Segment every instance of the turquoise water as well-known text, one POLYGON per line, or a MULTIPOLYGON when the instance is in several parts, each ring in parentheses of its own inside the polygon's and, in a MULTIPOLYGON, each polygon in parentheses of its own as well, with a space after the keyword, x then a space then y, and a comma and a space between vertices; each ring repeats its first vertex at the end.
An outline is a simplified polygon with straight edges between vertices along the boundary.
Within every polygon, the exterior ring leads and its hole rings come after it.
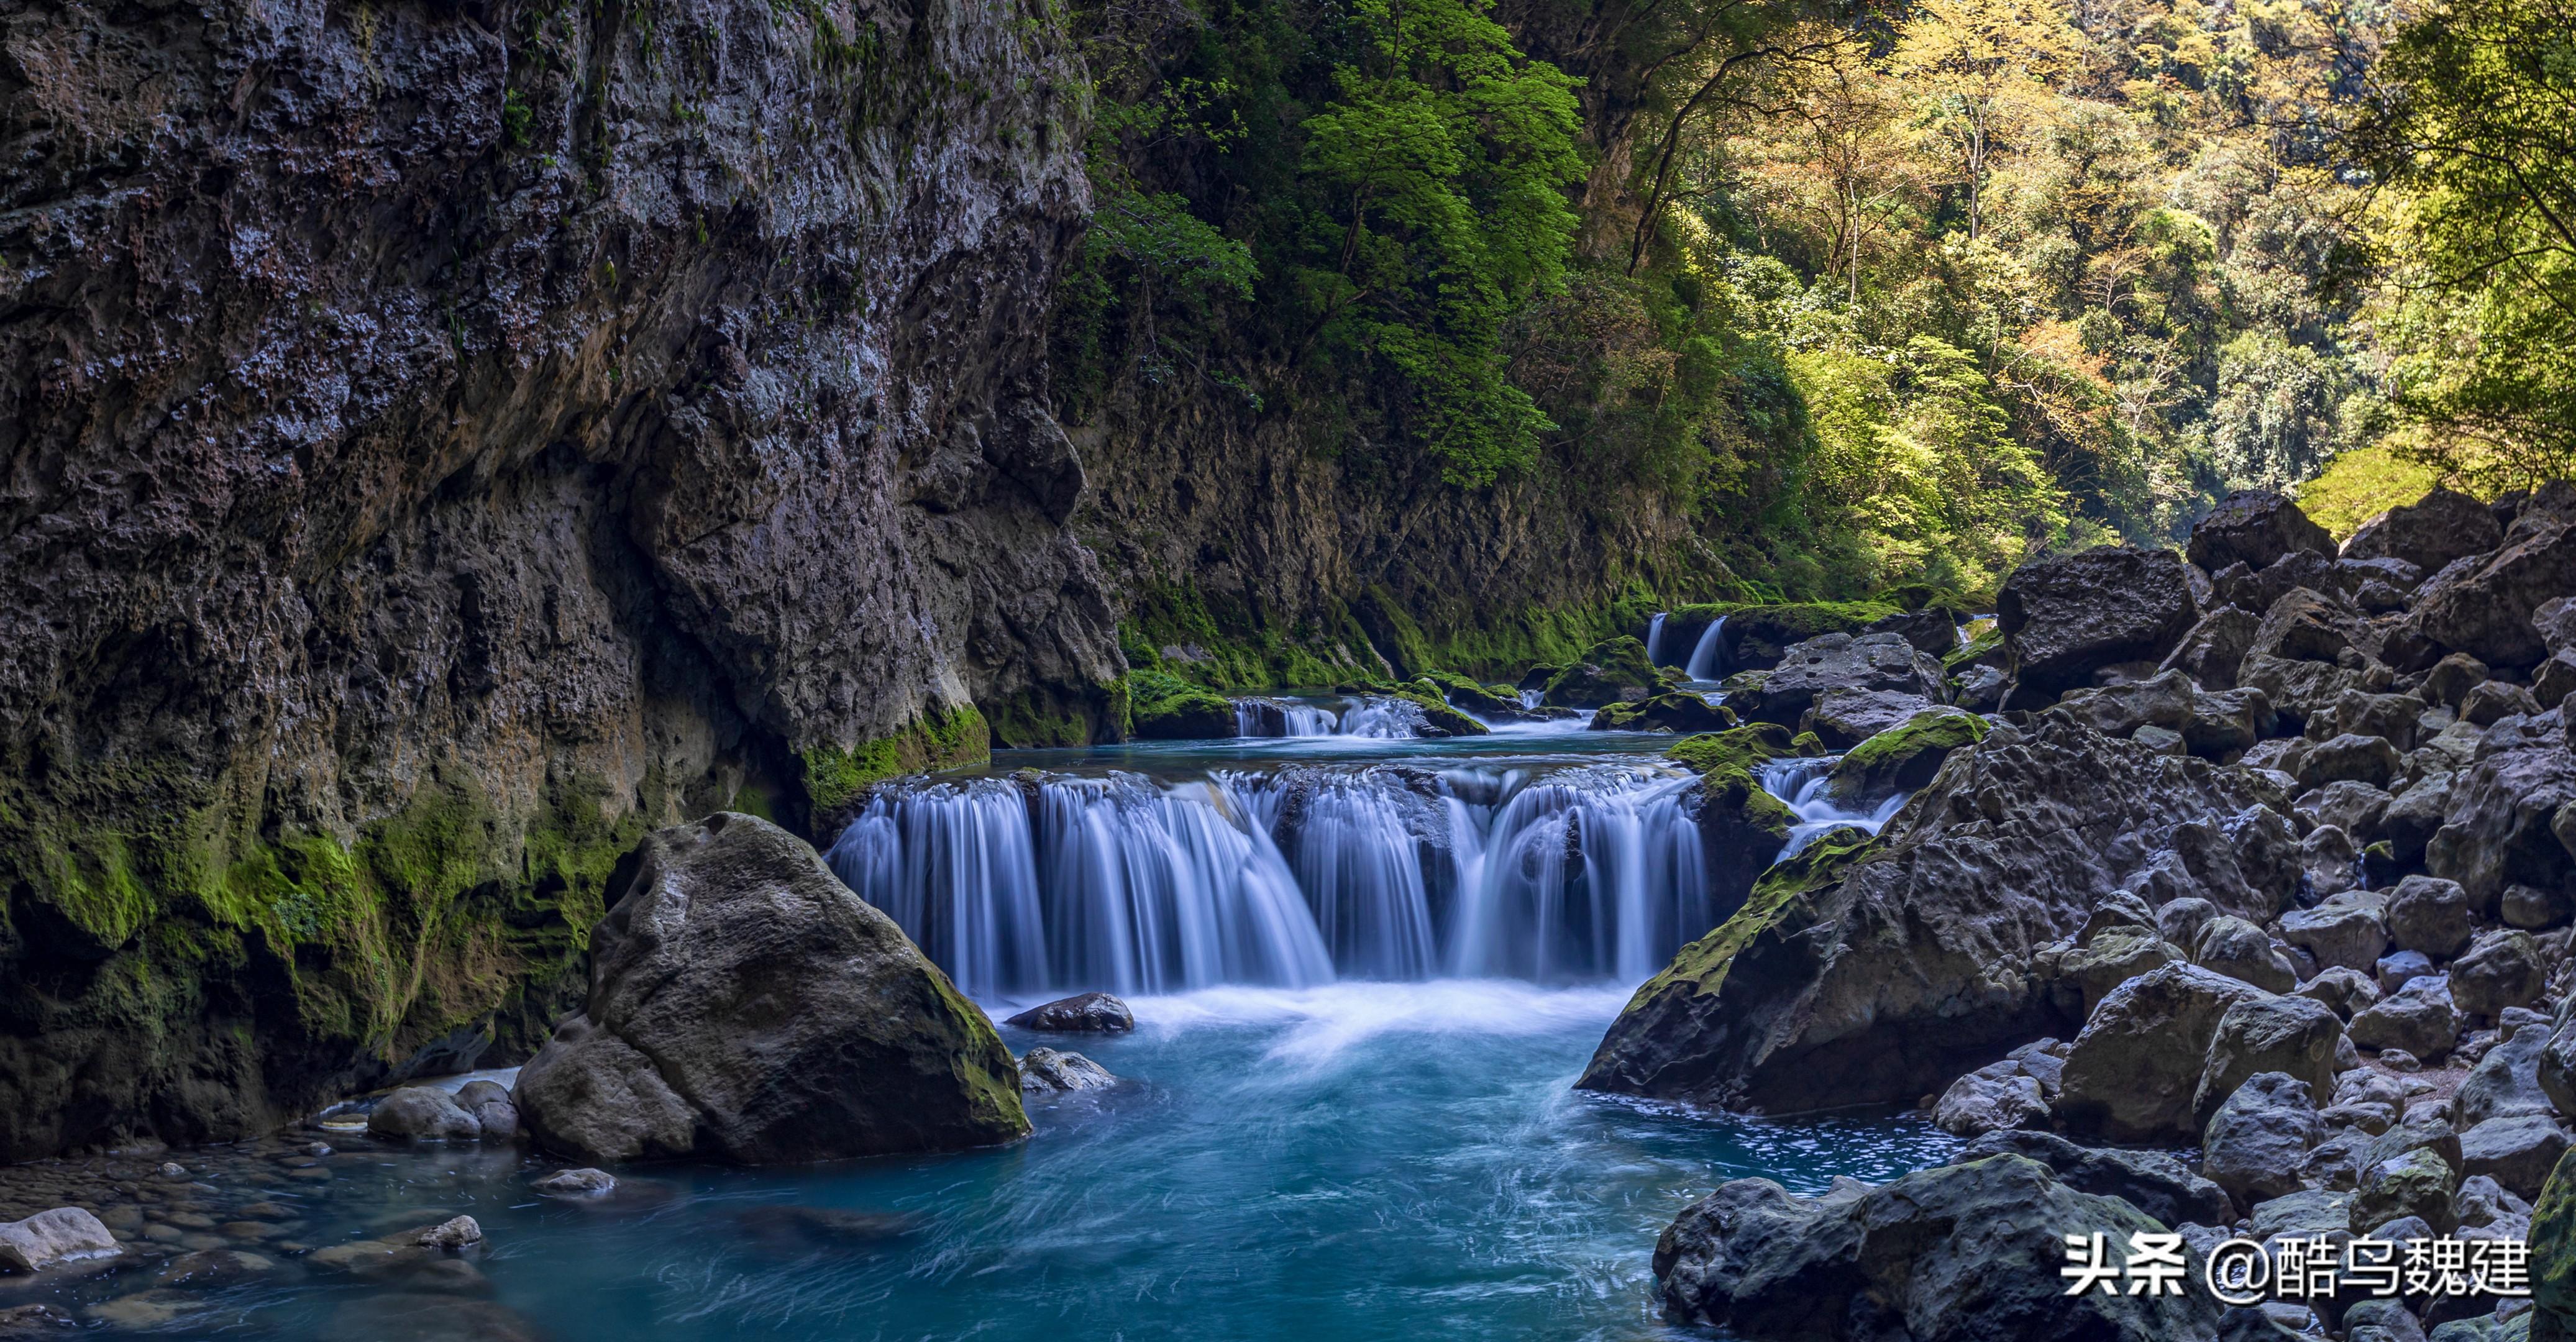
MULTIPOLYGON (((318 1167, 293 1135, 227 1151, 180 1153, 196 1186, 152 1181, 152 1157, 79 1177, 127 1190, 171 1253, 233 1235, 267 1264, 235 1283, 158 1283, 144 1252, 102 1277, 0 1285, 0 1308, 35 1299, 165 1336, 444 1342, 449 1339, 1121 1339, 1622 1339, 1663 1337, 1648 1263, 1656 1237, 1679 1209, 1727 1178, 1761 1174, 1808 1192, 1843 1174, 1878 1182, 1939 1160, 1957 1144, 1918 1118, 1767 1125, 1575 1093, 1570 1087, 1633 985, 1545 986, 1499 979, 1348 980, 1301 988, 1232 986, 1131 999, 1140 1028, 1130 1037, 1050 1037, 1003 1030, 1015 1053, 1042 1044, 1082 1051, 1126 1080, 1116 1090, 1032 1105, 1035 1136, 1008 1149, 756 1172, 684 1165, 623 1170, 615 1196, 581 1204, 533 1195, 530 1180, 558 1166, 505 1148, 392 1148, 340 1133, 318 1167), (312 1251, 439 1221, 470 1213, 489 1237, 467 1260, 355 1278, 312 1251)), ((1543 730, 1458 742, 1225 742, 1016 754, 994 769, 1134 770, 1171 782, 1269 762, 1396 762, 1515 781, 1660 750, 1670 738, 1543 730)), ((996 1020, 1017 1004, 987 1001, 996 1020)))
MULTIPOLYGON (((469 1212, 487 1231, 481 1299, 426 1295, 400 1279, 365 1284, 307 1274, 291 1259, 275 1278, 201 1296, 201 1312, 167 1326, 176 1335, 241 1337, 496 1336, 487 1299, 519 1317, 520 1335, 557 1338, 1012 1339, 1260 1339, 1633 1338, 1661 1336, 1647 1263, 1655 1237, 1678 1209, 1725 1178, 1760 1173, 1809 1191, 1840 1173, 1878 1181, 1937 1160, 1952 1141, 1917 1121, 1769 1125, 1697 1118, 1568 1089, 1626 993, 1610 988, 1548 990, 1495 980, 1222 990, 1136 1002, 1137 1034, 1073 1043, 1128 1081, 1119 1091, 1035 1107, 1032 1140, 989 1152, 783 1171, 669 1168, 624 1172, 620 1193, 595 1206, 529 1195, 527 1178, 548 1166, 496 1152, 343 1151, 304 1204, 307 1238, 318 1245, 469 1212), (778 1216, 787 1205, 870 1214, 872 1228, 837 1242, 778 1216)), ((1006 1031, 1013 1048, 1065 1041, 1006 1031)))

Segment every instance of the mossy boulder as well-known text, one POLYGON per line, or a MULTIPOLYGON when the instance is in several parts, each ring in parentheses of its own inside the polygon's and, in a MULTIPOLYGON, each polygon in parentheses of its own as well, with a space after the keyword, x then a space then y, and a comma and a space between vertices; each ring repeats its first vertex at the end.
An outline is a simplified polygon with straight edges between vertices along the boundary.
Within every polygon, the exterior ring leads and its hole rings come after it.
POLYGON ((1468 712, 1511 720, 1518 720, 1530 716, 1524 708, 1516 689, 1506 685, 1481 683, 1455 672, 1427 671, 1417 678, 1417 683, 1425 683, 1454 706, 1468 712))
POLYGON ((1669 692, 1641 701, 1613 703, 1596 711, 1589 725, 1589 730, 1620 730, 1690 734, 1719 732, 1735 726, 1734 714, 1696 694, 1685 692, 1669 692))
POLYGON ((1953 709, 1938 708, 1919 713, 1903 725, 1870 737, 1843 756, 1828 776, 1828 792, 1845 801, 1888 796, 1894 792, 1918 790, 1927 784, 1953 750, 1981 741, 1990 727, 1985 719, 1953 709))
MULTIPOLYGON (((2576 1338, 2576 1149, 2560 1157, 2534 1205, 2528 1239, 2531 1289, 2536 1314, 2548 1322, 2548 1335, 2561 1339, 2576 1338)), ((2533 1337, 2543 1337, 2543 1328, 2534 1326, 2533 1337)))
POLYGON ((595 933, 588 997, 520 1074, 514 1098, 530 1132, 549 1151, 590 1162, 701 1157, 750 1165, 987 1146, 1027 1135, 1015 1064, 991 1023, 889 918, 850 892, 806 843, 755 816, 720 813, 693 824, 656 831, 620 867, 633 875, 595 933))
POLYGON ((1625 634, 1593 645, 1574 663, 1555 672, 1545 685, 1543 702, 1552 706, 1575 708, 1598 708, 1614 702, 1645 700, 1662 691, 1666 677, 1647 659, 1642 641, 1625 634))
POLYGON ((1790 730, 1774 723, 1754 723, 1726 730, 1691 736, 1666 750, 1666 757, 1705 776, 1730 770, 1750 773, 1761 764, 1777 759, 1798 756, 1790 730))
POLYGON ((1894 605, 1875 601, 1847 602, 1796 603, 1743 607, 1727 612, 1723 634, 1727 670, 1763 669, 1776 665, 1790 646, 1829 633, 1858 634, 1900 612, 1894 605))
POLYGON ((1228 738, 1236 736, 1236 714, 1231 701, 1212 691, 1163 673, 1140 670, 1129 675, 1131 734, 1140 739, 1178 740, 1228 738))
POLYGON ((1427 719, 1421 733, 1427 737, 1451 737, 1489 734, 1491 729, 1484 723, 1452 707, 1437 690, 1426 682, 1417 681, 1385 692, 1391 697, 1403 700, 1419 708, 1427 719))

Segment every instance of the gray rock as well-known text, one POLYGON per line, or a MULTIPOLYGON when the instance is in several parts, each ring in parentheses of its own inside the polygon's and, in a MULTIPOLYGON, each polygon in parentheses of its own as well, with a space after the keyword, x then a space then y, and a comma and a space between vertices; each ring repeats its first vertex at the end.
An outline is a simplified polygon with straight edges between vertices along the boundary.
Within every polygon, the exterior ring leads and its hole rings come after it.
POLYGON ((2389 1220, 2406 1216, 2419 1217, 2439 1233, 2447 1233, 2456 1223, 2452 1202, 2459 1175, 2435 1150, 2419 1148, 2365 1168, 2351 1202, 2349 1226, 2357 1232, 2376 1227, 2389 1220))
POLYGON ((2194 947, 2193 961, 2205 969, 2245 981, 2272 993, 2288 992, 2298 982, 2295 970, 2273 947, 2270 937, 2259 927, 2241 918, 2223 915, 2205 924, 2194 947))
POLYGON ((406 1087, 383 1098, 368 1115, 368 1131, 372 1136, 414 1140, 474 1140, 482 1135, 481 1123, 448 1093, 433 1087, 406 1087))
POLYGON ((2015 1061, 2006 1060, 1964 1075, 1945 1090, 1932 1109, 1933 1122, 1944 1130, 1960 1136, 1973 1137, 1997 1130, 2046 1126, 2049 1107, 2040 1082, 2015 1061))
POLYGON ((889 919, 850 893, 808 846, 765 820, 722 812, 696 824, 658 831, 623 865, 636 874, 591 937, 591 987, 586 1004, 521 1071, 516 1094, 520 1115, 543 1147, 596 1162, 693 1156, 751 1164, 983 1146, 1026 1135, 1013 1062, 993 1028, 889 919))
MULTIPOLYGON (((2275 710, 2280 730, 2303 730, 2310 721, 2330 712, 2342 695, 2365 686, 2370 677, 2365 669, 2344 667, 2335 663, 2295 659, 2250 651, 2239 668, 2240 685, 2262 690, 2275 710)), ((2295 755, 2301 765, 2314 743, 2302 742, 2295 755)), ((2298 767, 2285 767, 2285 771, 2302 776, 2298 767)), ((2302 783, 2302 787, 2314 787, 2320 780, 2302 783)))
POLYGON ((2343 1313, 2344 1342, 2426 1342, 2422 1326, 2399 1300, 2373 1298, 2356 1301, 2343 1313))
POLYGON ((2498 1117, 2553 1114, 2553 1107, 2539 1080, 2542 1059, 2550 1038, 2546 1026, 2517 1030, 2488 1051, 2463 1080, 2453 1097, 2453 1123, 2463 1129, 2498 1117))
POLYGON ((2456 882, 2420 875, 2403 879, 2389 898, 2386 915, 2393 943, 2403 949, 2419 952, 2438 962, 2458 956, 2469 946, 2474 930, 2471 899, 2465 889, 2456 882))
POLYGON ((2474 687, 2491 679, 2491 668, 2485 663, 2464 653, 2452 653, 2442 657, 2427 670, 2418 694, 2430 704, 2457 708, 2474 687))
POLYGON ((2221 691, 2235 688, 2238 668, 2249 649, 2260 620, 2259 615, 2231 605, 2223 605, 2202 615, 2160 664, 2159 671, 2180 671, 2208 690, 2221 691))
MULTIPOLYGON (((2327 556, 2336 552, 2331 535, 2283 496, 2269 491, 2246 490, 2229 495, 2193 527, 2186 553, 2190 563, 2213 572, 2239 562, 2260 570, 2292 552, 2305 551, 2327 556)), ((2374 553, 2354 558, 2379 557, 2374 553)))
POLYGON ((2309 1151, 2299 1173, 2308 1186, 2348 1192, 2357 1186, 2362 1156, 2375 1132, 2385 1130, 2385 1121, 2354 1121, 2356 1113, 2376 1111, 2376 1105, 2338 1105, 2319 1111, 2318 1118, 2328 1135, 2309 1151))
POLYGON ((2377 983, 2382 997, 2394 993, 2411 980, 2433 974, 2436 970, 2430 958, 2418 951, 2405 950, 2393 952, 2382 957, 2374 967, 2377 983))
MULTIPOLYGON (((2087 1018, 2100 1001, 2120 984, 2163 965, 2188 960, 2183 951, 2149 930, 2121 927, 2100 932, 2083 945, 2058 958, 2056 969, 2058 977, 2077 986, 2079 999, 2073 1012, 2087 1018)), ((2175 901, 2199 903, 2206 907, 2206 901, 2175 901)))
POLYGON ((2414 694, 2377 693, 2356 689, 2344 692, 2320 719, 2308 724, 2308 734, 2319 741, 2342 733, 2386 738, 2401 755, 2417 746, 2425 707, 2423 700, 2414 694))
POLYGON ((1828 750, 1846 751, 1880 733, 1902 726, 1934 707, 1933 701, 1925 696, 1892 690, 1876 690, 1837 686, 1824 690, 1797 723, 1799 730, 1815 733, 1828 750))
POLYGON ((2508 536, 2504 544, 2481 561, 2445 567, 2419 592, 2414 608, 2399 628, 2400 636, 2427 646, 2466 652, 2494 666, 2529 666, 2545 658, 2548 651, 2531 619, 2541 603, 2576 590, 2576 533, 2562 520, 2546 519, 2518 537, 2508 536))
POLYGON ((1032 1096, 1047 1096, 1114 1087, 1119 1079, 1082 1054, 1042 1048, 1031 1048, 1020 1060, 1021 1091, 1032 1096))
POLYGON ((2499 899, 2499 917, 2509 927, 2536 931, 2559 927, 2576 915, 2576 903, 2563 891, 2540 888, 2518 882, 2506 885, 2499 899))
POLYGON ((2477 1017, 2497 1018, 2505 1009, 2530 1006, 2539 1000, 2548 978, 2538 942, 2526 931, 2497 930, 2479 935, 2468 950, 2449 968, 2453 997, 2463 1011, 2477 1017))
POLYGON ((2300 1081, 2312 1096, 2331 1095, 2335 1086, 2337 1043, 2345 1036, 2342 1022, 2330 1008, 2305 997, 2285 996, 2241 1000, 2226 1009, 2212 1038, 2194 1100, 2194 1115, 2203 1121, 2257 1074, 2280 1073, 2300 1081))
POLYGON ((2190 1223, 2224 1225, 2235 1215, 2226 1190, 2191 1171, 2182 1161, 2161 1152, 2082 1146, 2054 1133, 2030 1130, 1997 1130, 1971 1141, 1953 1160, 1962 1164, 1998 1155, 2018 1155, 2049 1166, 2061 1182, 2079 1192, 2123 1199, 2170 1228, 2190 1223))
POLYGON ((2324 1135, 2308 1084, 2282 1073, 2261 1072, 2248 1079, 2215 1108, 2203 1137, 2203 1173, 2245 1206, 2300 1190, 2307 1154, 2324 1135))
POLYGON ((2377 823, 2378 840, 2389 844, 2392 859, 2401 864, 2420 863, 2430 842, 2446 821, 2453 773, 2436 771, 2419 778, 2382 811, 2377 823))
POLYGON ((1132 1012, 1122 1000, 1106 992, 1089 992, 1049 1002, 1023 1011, 1006 1019, 1004 1024, 1035 1031, 1079 1033, 1122 1033, 1134 1031, 1135 1022, 1132 1012))
POLYGON ((2403 988, 2353 1016, 2348 1029, 2357 1047, 2375 1050, 2401 1050, 2420 1059, 2436 1062, 2452 1050, 2463 1021, 2444 980, 2436 976, 2410 980, 2403 988))
POLYGON ((77 1207, 62 1207, 44 1211, 14 1222, 0 1223, 0 1268, 18 1272, 30 1272, 83 1261, 116 1256, 124 1252, 112 1233, 90 1211, 77 1207))
POLYGON ((2178 947, 2196 945, 2202 929, 2221 912, 2209 900, 2190 896, 2171 899, 2155 911, 2156 927, 2163 938, 2178 947))
POLYGON ((2312 908, 2284 913, 2279 920, 2283 939, 2308 951, 2320 965, 2369 973, 2390 944, 2385 920, 2386 896, 2369 891, 2349 891, 2331 896, 2312 908))
POLYGON ((2548 1176, 2571 1145, 2569 1136, 2552 1117, 2528 1114, 2490 1118, 2460 1133, 2463 1172, 2490 1177, 2504 1188, 2525 1199, 2537 1199, 2548 1176))
POLYGON ((2297 995, 2315 1000, 2327 1006, 2340 1018, 2347 1020, 2355 1013, 2375 1003, 2380 995, 2374 982, 2354 969, 2337 966, 2324 969, 2297 990, 2297 995))
POLYGON ((2302 840, 2300 846, 2301 866, 2309 891, 2316 896, 2330 896, 2349 891, 2361 882, 2358 867, 2359 850, 2347 832, 2333 825, 2318 825, 2302 840))
POLYGON ((2247 1235, 2258 1241, 2267 1242, 2287 1236, 2313 1237, 2351 1229, 2351 1194, 2311 1189, 2268 1200, 2251 1207, 2247 1235))
POLYGON ((2393 508, 2363 523, 2341 549, 2345 560, 2400 559, 2424 573, 2435 573, 2459 559, 2492 551, 2502 544, 2502 531, 2488 507, 2470 496, 2439 487, 2414 504, 2393 508))
MULTIPOLYGON (((1912 709, 1918 711, 1941 698, 1945 677, 1938 663, 1894 633, 1855 636, 1830 632, 1790 646, 1758 686, 1728 695, 1726 704, 1747 721, 1765 721, 1795 728, 1828 690, 1885 691, 1923 702, 1912 709)), ((1900 725, 1910 713, 1897 714, 1887 725, 1900 725)))
POLYGON ((2490 679, 2473 688, 2463 700, 2458 710, 2460 719, 2481 727, 2491 726, 2509 716, 2537 714, 2543 708, 2531 691, 2521 686, 2490 679))
POLYGON ((422 1247, 451 1250, 457 1250, 481 1244, 485 1237, 474 1217, 461 1215, 419 1233, 416 1242, 422 1247))
POLYGON ((2381 789, 2402 772, 2402 762, 2397 748, 2385 738, 2345 733, 2315 744, 2302 756, 2295 775, 2303 787, 2316 788, 2340 781, 2358 781, 2381 789))
POLYGON ((2190 965, 2168 965, 2125 983, 2103 1000, 2074 1042, 2064 1073, 2056 1112, 2070 1130, 2095 1133, 2115 1141, 2146 1141, 2192 1137, 2198 1133, 2193 1104, 2220 1021, 2233 1006, 2269 995, 2247 983, 2190 965))
POLYGON ((2201 691, 2181 670, 2168 670, 2146 679, 2110 687, 2069 691, 2057 707, 2104 734, 2124 737, 2151 727, 2173 731, 2190 753, 2213 759, 2228 757, 2249 748, 2273 730, 2274 716, 2267 698, 2258 690, 2238 690, 2215 693, 2201 691))
POLYGON ((2576 1024, 2559 1026, 2543 1045, 2536 1070, 2536 1078, 2544 1094, 2562 1118, 2576 1119, 2576 1024))
POLYGON ((2576 837, 2576 829, 2560 825, 2559 818, 2576 799, 2576 756, 2571 756, 2557 711, 2531 718, 2508 719, 2491 727, 2480 741, 2475 759, 2454 778, 2449 795, 2446 822, 2427 845, 2424 859, 2428 872, 2460 882, 2481 908, 2490 907, 2506 885, 2519 882, 2547 889, 2567 890, 2571 851, 2564 836, 2576 837))
POLYGON ((2379 821, 2393 800, 2388 793, 2369 784, 2348 780, 2329 784, 2298 797, 2294 809, 2307 823, 2337 827, 2361 843, 2374 835, 2379 821))
POLYGON ((1797 1199, 1767 1180, 1734 1180, 1684 1210, 1658 1241, 1652 1262, 1668 1320, 1713 1325, 1749 1342, 1832 1337, 1974 1338, 1982 1342, 2051 1342, 2078 1337, 2113 1342, 2153 1342, 2216 1337, 2219 1306, 2203 1292, 2154 1296, 2093 1293, 2069 1297, 2057 1272, 2066 1259, 2055 1226, 2083 1226, 2124 1245, 2130 1233, 2162 1228, 2125 1201, 2074 1191, 2034 1160, 2002 1155, 1919 1172, 1874 1189, 1847 1185, 1817 1199, 1797 1199))
POLYGON ((588 1197, 601 1196, 614 1192, 616 1179, 605 1171, 596 1168, 584 1167, 559 1170, 534 1180, 531 1186, 538 1192, 557 1197, 588 1197))
MULTIPOLYGON (((1763 874, 1764 910, 1683 949, 1614 1022, 1579 1083, 1581 1087, 1783 1114, 1855 1104, 1913 1104, 2022 1041, 2074 1033, 2064 985, 2042 972, 2042 948, 2062 948, 2110 891, 2130 889, 2157 903, 2190 894, 2249 917, 2269 917, 2296 884, 2295 848, 2285 820, 2246 797, 2230 774, 2200 762, 2160 757, 2047 713, 2026 729, 2000 724, 1973 748, 1962 748, 1866 848, 1818 845, 1763 874)), ((2216 1010, 2195 1042, 2178 1103, 2187 1110, 2216 1010)))
POLYGON ((2194 621, 2194 603, 2182 559, 2166 551, 2102 547, 2025 563, 2006 579, 1997 596, 1997 617, 2011 661, 2014 686, 2008 707, 2022 707, 2024 697, 2038 704, 2062 691, 2088 684, 2095 670, 2129 661, 2163 659, 2194 621))

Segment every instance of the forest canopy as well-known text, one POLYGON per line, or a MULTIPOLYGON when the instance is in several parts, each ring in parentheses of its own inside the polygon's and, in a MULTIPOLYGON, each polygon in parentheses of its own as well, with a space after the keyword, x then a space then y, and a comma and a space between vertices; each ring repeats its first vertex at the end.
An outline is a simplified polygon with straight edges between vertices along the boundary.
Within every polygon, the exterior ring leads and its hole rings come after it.
POLYGON ((2244 487, 2299 489, 2345 526, 2434 479, 2492 493, 2567 472, 2576 437, 2576 0, 2246 0, 1917 0, 1909 5, 1753 0, 1504 0, 1110 0, 1081 15, 1101 108, 1088 153, 1102 216, 1076 262, 1056 322, 1069 416, 1118 385, 1187 390, 1255 416, 1291 417, 1314 449, 1390 489, 1538 481, 1563 490, 1642 491, 1694 518, 1758 591, 1844 597, 1910 584, 1981 595, 2030 554, 2113 539, 2170 544, 2221 494, 2244 487))

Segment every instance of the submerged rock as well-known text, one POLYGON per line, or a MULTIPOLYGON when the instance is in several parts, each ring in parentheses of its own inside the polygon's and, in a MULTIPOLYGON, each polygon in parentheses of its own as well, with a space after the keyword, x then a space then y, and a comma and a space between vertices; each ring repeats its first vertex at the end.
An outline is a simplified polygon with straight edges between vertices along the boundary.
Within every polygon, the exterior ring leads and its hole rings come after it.
POLYGON ((1025 1095, 1048 1096, 1115 1087, 1118 1078, 1082 1054, 1040 1047, 1031 1049, 1020 1058, 1020 1088, 1025 1095))
POLYGON ((634 876, 593 936, 589 1000, 519 1074, 517 1105, 529 1129, 546 1149, 599 1161, 696 1156, 745 1163, 815 1160, 904 1151, 951 1150, 1012 1140, 1027 1134, 1009 1054, 983 1013, 958 993, 891 920, 850 893, 808 846, 765 820, 726 813, 652 834, 627 864, 634 876))
POLYGON ((2220 1306, 2202 1290, 2173 1295, 2066 1294, 2064 1233, 2098 1231, 2121 1253, 2130 1234, 2164 1228, 2123 1200, 2079 1192, 2060 1182, 2046 1165, 2015 1155, 2001 1155, 1912 1174, 1875 1189, 1845 1181, 1820 1199, 1798 1199, 1767 1179, 1734 1180, 1683 1211, 1658 1241, 1653 1261, 1668 1319, 1715 1326, 1750 1342, 1807 1342, 1822 1338, 1975 1339, 1979 1342, 2053 1342, 2073 1338, 2123 1342, 2201 1342, 2217 1338, 2220 1306))
POLYGON ((594 1168, 584 1167, 557 1171, 534 1180, 530 1186, 537 1191, 551 1196, 566 1197, 602 1196, 614 1191, 617 1183, 614 1177, 605 1171, 594 1168))
POLYGON ((1135 1022, 1132 1012, 1120 998, 1106 992, 1087 992, 1032 1007, 1006 1019, 1004 1024, 1035 1031, 1081 1033, 1122 1033, 1134 1031, 1135 1022))

